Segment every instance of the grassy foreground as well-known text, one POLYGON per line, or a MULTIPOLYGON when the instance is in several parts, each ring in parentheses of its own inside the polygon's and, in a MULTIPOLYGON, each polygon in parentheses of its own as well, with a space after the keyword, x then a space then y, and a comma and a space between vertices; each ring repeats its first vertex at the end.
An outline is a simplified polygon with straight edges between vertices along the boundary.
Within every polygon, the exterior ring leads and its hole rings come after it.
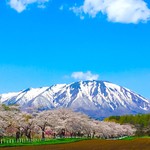
POLYGON ((98 139, 90 140, 84 140, 76 142, 69 143, 57 144, 37 145, 31 146, 11 147, 6 147, 0 148, 0 150, 149 150, 150 148, 150 139, 148 138, 136 138, 138 139, 128 140, 102 140, 98 139))
POLYGON ((141 137, 135 136, 129 136, 131 137, 126 137, 119 140, 129 140, 142 139, 149 139, 150 141, 150 136, 139 136, 141 137))
POLYGON ((77 142, 82 140, 86 140, 86 138, 62 138, 60 139, 52 139, 44 141, 35 141, 23 143, 13 143, 9 144, 11 143, 7 144, 6 143, 4 144, 0 144, 0 148, 3 147, 9 147, 24 146, 31 146, 40 145, 55 144, 61 144, 68 143, 77 142))

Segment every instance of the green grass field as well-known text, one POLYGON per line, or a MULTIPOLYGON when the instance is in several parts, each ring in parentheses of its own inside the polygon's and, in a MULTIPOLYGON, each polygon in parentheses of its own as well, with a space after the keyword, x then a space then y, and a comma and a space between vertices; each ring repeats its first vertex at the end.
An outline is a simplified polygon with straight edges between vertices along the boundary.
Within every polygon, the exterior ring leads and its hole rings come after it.
POLYGON ((87 140, 79 139, 59 139, 48 141, 37 143, 17 145, 12 145, 14 146, 9 147, 9 145, 5 145, 5 147, 0 147, 0 150, 82 150, 122 150, 149 150, 150 146, 150 141, 149 137, 145 137, 137 138, 132 137, 132 139, 130 138, 122 140, 117 140, 111 139, 107 140, 103 139, 91 139, 87 140))
MULTIPOLYGON (((31 141, 31 142, 29 141, 21 143, 22 142, 6 143, 0 144, 0 147, 9 147, 24 146, 30 146, 43 145, 62 144, 71 143, 80 141, 87 140, 87 138, 61 138, 57 139, 51 139, 43 141, 39 140, 40 141, 31 141)), ((146 138, 150 138, 150 136, 144 136, 140 137, 134 136, 130 136, 132 137, 127 137, 120 139, 114 139, 117 140, 125 140, 123 141, 129 140, 142 139, 146 138)), ((101 139, 96 139, 99 140, 101 139)), ((89 138, 88 140, 90 140, 89 138)))
POLYGON ((59 139, 51 139, 43 141, 31 141, 30 143, 30 141, 22 143, 20 142, 16 143, 18 142, 10 143, 0 144, 0 147, 7 147, 22 146, 30 146, 39 145, 54 144, 60 144, 67 143, 76 142, 84 140, 86 140, 86 138, 63 138, 59 139))
POLYGON ((135 136, 129 136, 131 137, 126 137, 119 140, 132 140, 142 138, 150 138, 150 136, 139 136, 141 137, 135 136))

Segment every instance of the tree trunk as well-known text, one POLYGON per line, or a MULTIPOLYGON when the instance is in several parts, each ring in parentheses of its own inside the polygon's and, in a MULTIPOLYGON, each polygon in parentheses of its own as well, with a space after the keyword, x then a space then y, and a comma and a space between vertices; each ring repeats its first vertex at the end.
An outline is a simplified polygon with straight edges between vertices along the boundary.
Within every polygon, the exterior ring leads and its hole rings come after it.
POLYGON ((56 137, 56 133, 54 131, 53 136, 54 140, 56 137))
POLYGON ((45 132, 44 134, 45 128, 42 128, 42 139, 44 142, 45 138, 45 132))
POLYGON ((30 129, 27 136, 30 141, 31 141, 31 131, 30 129))
POLYGON ((20 137, 20 132, 18 130, 16 133, 16 143, 20 137))
POLYGON ((29 140, 31 141, 31 129, 26 129, 24 130, 25 134, 25 135, 28 139, 29 140))

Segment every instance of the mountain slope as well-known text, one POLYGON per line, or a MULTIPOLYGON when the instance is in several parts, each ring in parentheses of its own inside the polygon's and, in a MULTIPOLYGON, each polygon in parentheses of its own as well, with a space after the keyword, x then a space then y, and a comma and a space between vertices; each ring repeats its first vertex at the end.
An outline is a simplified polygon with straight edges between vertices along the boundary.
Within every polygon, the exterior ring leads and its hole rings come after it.
POLYGON ((99 81, 82 81, 69 84, 59 84, 49 87, 36 88, 34 89, 32 88, 21 91, 17 93, 12 93, 4 94, 0 95, 0 101, 6 105, 19 104, 22 110, 28 111, 33 109, 36 110, 41 110, 57 108, 70 108, 76 111, 80 111, 85 113, 92 117, 97 117, 95 118, 103 117, 107 117, 111 115, 135 114, 138 113, 146 113, 150 112, 150 102, 143 97, 127 89, 109 82, 99 81))

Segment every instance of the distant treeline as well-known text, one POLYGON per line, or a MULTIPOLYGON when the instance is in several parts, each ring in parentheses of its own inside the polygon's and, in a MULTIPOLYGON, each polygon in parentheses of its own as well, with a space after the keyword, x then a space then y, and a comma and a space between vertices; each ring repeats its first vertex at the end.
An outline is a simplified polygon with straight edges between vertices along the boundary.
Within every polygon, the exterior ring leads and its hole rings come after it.
POLYGON ((138 114, 136 115, 132 115, 116 116, 111 116, 107 118, 104 119, 104 121, 114 122, 122 124, 131 124, 135 126, 137 130, 136 134, 140 136, 143 135, 150 135, 150 114, 138 114))

